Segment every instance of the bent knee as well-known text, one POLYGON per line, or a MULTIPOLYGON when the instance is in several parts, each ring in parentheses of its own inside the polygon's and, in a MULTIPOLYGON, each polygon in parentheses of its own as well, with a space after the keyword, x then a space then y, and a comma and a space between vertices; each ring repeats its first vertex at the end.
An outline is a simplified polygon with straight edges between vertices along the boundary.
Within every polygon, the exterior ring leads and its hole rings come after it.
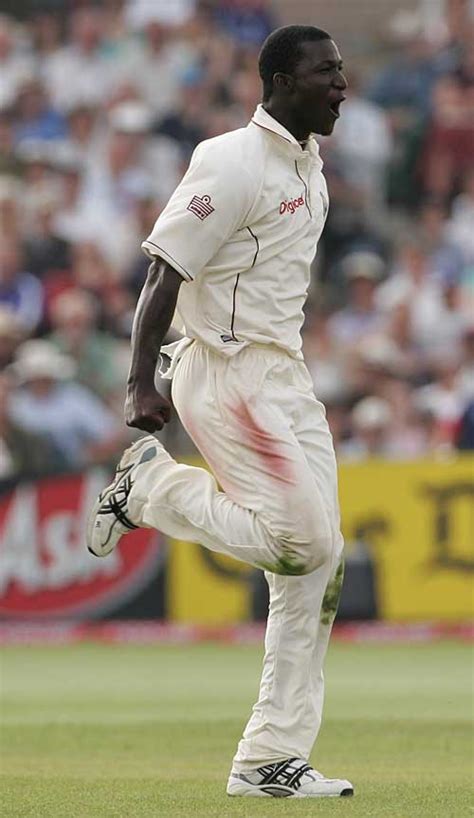
POLYGON ((325 565, 332 560, 333 548, 333 542, 332 537, 319 537, 318 540, 312 541, 308 548, 308 553, 305 561, 306 569, 304 573, 310 573, 325 565))
POLYGON ((316 548, 313 543, 312 549, 306 561, 306 569, 305 573, 310 573, 327 564, 332 560, 332 542, 328 540, 323 543, 320 542, 316 548))
POLYGON ((309 574, 316 570, 328 562, 332 557, 333 544, 332 537, 320 537, 316 540, 312 539, 305 542, 295 543, 284 540, 279 540, 279 553, 277 569, 277 573, 296 576, 309 574))

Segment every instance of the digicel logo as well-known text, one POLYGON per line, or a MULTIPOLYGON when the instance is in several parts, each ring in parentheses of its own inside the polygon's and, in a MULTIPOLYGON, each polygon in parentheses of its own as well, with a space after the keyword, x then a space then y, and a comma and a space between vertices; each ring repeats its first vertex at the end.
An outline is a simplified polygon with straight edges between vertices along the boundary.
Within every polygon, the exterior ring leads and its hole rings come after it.
POLYGON ((29 484, 23 484, 0 498, 0 615, 18 618, 56 617, 109 610, 147 584, 152 576, 160 555, 161 535, 155 530, 135 530, 125 537, 119 548, 103 559, 94 558, 85 548, 85 528, 88 514, 97 494, 109 480, 101 469, 84 474, 44 480, 29 484))
POLYGON ((280 205, 279 211, 280 215, 281 215, 287 212, 293 214, 297 208, 304 205, 304 200, 303 196, 299 196, 301 197, 286 201, 282 201, 280 205))

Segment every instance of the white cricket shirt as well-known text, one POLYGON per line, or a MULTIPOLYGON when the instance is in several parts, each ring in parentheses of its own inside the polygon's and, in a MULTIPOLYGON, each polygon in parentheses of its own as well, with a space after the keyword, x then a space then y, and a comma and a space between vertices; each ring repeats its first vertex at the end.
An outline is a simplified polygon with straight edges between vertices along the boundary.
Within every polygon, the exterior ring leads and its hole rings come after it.
POLYGON ((164 258, 186 281, 180 289, 176 308, 187 337, 197 339, 222 354, 232 355, 251 343, 276 345, 296 357, 301 357, 303 309, 310 280, 310 268, 324 224, 328 207, 328 194, 317 143, 312 136, 304 150, 290 133, 259 105, 248 126, 202 142, 194 152, 188 170, 142 246, 148 256, 164 258))

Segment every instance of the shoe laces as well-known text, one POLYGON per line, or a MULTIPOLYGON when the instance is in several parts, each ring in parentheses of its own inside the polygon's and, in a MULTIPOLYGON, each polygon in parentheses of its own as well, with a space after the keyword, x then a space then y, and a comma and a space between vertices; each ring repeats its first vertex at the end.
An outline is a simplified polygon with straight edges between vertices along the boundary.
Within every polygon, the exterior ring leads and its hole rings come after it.
MULTIPOLYGON (((120 523, 128 530, 134 530, 138 528, 129 518, 123 509, 128 508, 128 498, 133 485, 133 481, 129 473, 120 485, 109 497, 106 503, 102 506, 100 511, 101 515, 113 514, 120 523)), ((122 473, 128 471, 125 468, 122 473)), ((117 474, 121 473, 120 469, 117 474)), ((131 467, 128 467, 129 472, 131 467)))
POLYGON ((260 785, 277 784, 288 787, 298 787, 303 783, 302 779, 307 778, 311 780, 316 780, 324 777, 321 774, 313 769, 305 760, 296 758, 291 758, 284 761, 272 764, 264 765, 256 770, 261 780, 253 782, 260 785))

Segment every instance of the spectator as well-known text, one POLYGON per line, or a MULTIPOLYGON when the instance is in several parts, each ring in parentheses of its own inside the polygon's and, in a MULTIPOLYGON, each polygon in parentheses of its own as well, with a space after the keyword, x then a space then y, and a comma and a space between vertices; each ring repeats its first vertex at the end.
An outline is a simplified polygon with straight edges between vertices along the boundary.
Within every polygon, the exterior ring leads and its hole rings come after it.
POLYGON ((0 304, 10 309, 28 330, 33 331, 38 327, 43 316, 44 297, 42 285, 31 273, 26 271, 23 264, 21 249, 19 243, 14 237, 0 236, 0 304))
POLYGON ((58 451, 67 467, 79 468, 95 463, 106 463, 117 454, 124 442, 122 427, 113 413, 85 387, 72 380, 75 368, 73 360, 60 352, 50 342, 43 340, 32 340, 26 342, 18 349, 14 366, 14 371, 20 386, 11 397, 11 410, 16 420, 30 431, 45 436, 58 451))
POLYGON ((456 448, 462 451, 474 451, 474 400, 468 404, 460 420, 459 427, 456 438, 456 448))
POLYGON ((24 78, 18 86, 15 107, 15 143, 20 143, 24 140, 57 140, 65 137, 67 130, 66 121, 64 117, 52 107, 41 82, 38 78, 33 75, 24 78))
POLYGON ((22 340, 24 340, 25 331, 14 312, 0 304, 0 373, 13 362, 16 350, 22 340))
POLYGON ((22 177, 23 189, 20 202, 21 208, 19 212, 21 233, 26 237, 33 228, 33 223, 35 219, 35 210, 38 202, 56 198, 58 191, 58 186, 52 168, 52 158, 56 149, 50 140, 35 140, 25 139, 16 147, 16 153, 22 164, 22 177))
POLYGON ((78 289, 71 289, 58 296, 52 304, 51 311, 52 333, 47 337, 62 353, 69 356, 76 362, 76 379, 109 404, 117 403, 117 393, 119 393, 119 399, 122 404, 125 381, 125 373, 118 370, 118 360, 119 344, 114 337, 97 329, 99 313, 97 302, 88 292, 78 289))
POLYGON ((84 224, 84 213, 81 201, 83 181, 82 175, 83 167, 80 161, 73 155, 65 156, 62 152, 55 165, 55 171, 58 184, 58 192, 59 206, 54 215, 54 233, 70 244, 83 239, 87 233, 87 222, 84 224))
POLYGON ((383 109, 362 96, 358 76, 351 72, 344 107, 344 114, 331 140, 335 148, 341 173, 352 188, 360 190, 365 200, 372 205, 379 205, 383 200, 385 188, 385 177, 388 163, 393 151, 392 137, 387 117, 383 109), (359 138, 363 134, 363 139, 359 138))
POLYGON ((396 307, 401 304, 408 304, 410 316, 410 329, 412 340, 422 354, 429 355, 437 334, 443 314, 443 300, 441 284, 434 274, 433 268, 430 264, 430 256, 426 251, 421 238, 413 234, 400 244, 394 270, 391 275, 380 287, 376 295, 377 307, 388 315, 396 307))
POLYGON ((164 135, 150 136, 150 130, 152 123, 151 111, 139 101, 127 101, 110 110, 111 144, 122 142, 124 155, 126 155, 130 164, 135 163, 137 171, 140 167, 140 177, 130 181, 127 186, 130 197, 135 198, 145 189, 149 190, 159 197, 167 198, 182 175, 182 150, 172 140, 164 135))
POLYGON ((386 111, 394 140, 394 149, 391 159, 387 184, 389 200, 404 207, 416 205, 422 191, 420 163, 420 153, 423 148, 430 109, 432 88, 443 69, 437 58, 437 46, 427 37, 420 10, 400 10, 395 13, 389 25, 388 45, 396 56, 387 60, 381 69, 375 71, 375 78, 369 86, 367 95, 370 101, 378 105, 386 111))
POLYGON ((13 175, 0 176, 0 236, 4 235, 13 238, 19 235, 20 229, 19 220, 19 212, 23 197, 24 191, 23 187, 13 175))
POLYGON ((325 403, 340 406, 344 400, 349 396, 350 382, 347 377, 345 351, 341 346, 334 342, 330 329, 330 320, 328 316, 322 314, 309 319, 305 326, 304 340, 305 356, 313 382, 316 396, 325 403))
POLYGON ((190 158, 192 152, 198 143, 203 140, 205 132, 205 124, 208 106, 207 91, 204 72, 199 69, 188 71, 183 77, 175 102, 169 111, 159 120, 154 129, 157 134, 161 134, 177 142, 180 146, 184 156, 190 158))
POLYGON ((48 10, 38 10, 31 18, 29 25, 31 39, 34 48, 34 52, 40 68, 48 62, 49 58, 57 52, 61 46, 63 34, 63 21, 61 17, 53 12, 48 10))
POLYGON ((374 394, 381 395, 384 384, 396 377, 400 378, 404 376, 403 368, 404 360, 402 353, 393 339, 387 334, 381 332, 365 336, 357 344, 345 349, 346 363, 346 382, 352 386, 352 397, 360 399, 367 394, 374 394))
POLYGON ((13 391, 13 382, 11 376, 4 372, 0 372, 0 481, 17 479, 21 477, 35 477, 59 470, 63 465, 60 457, 50 442, 44 437, 29 430, 17 422, 10 410, 10 402, 13 391))
POLYGON ((357 460, 374 457, 385 457, 390 454, 390 426, 392 419, 391 409, 387 401, 371 395, 358 402, 351 413, 351 421, 353 433, 350 439, 341 446, 340 453, 344 459, 357 460))
MULTIPOLYGON (((386 212, 382 207, 378 213, 374 212, 367 192, 351 184, 344 174, 340 165, 340 160, 332 140, 325 140, 321 147, 321 155, 324 162, 324 171, 330 193, 330 205, 325 226, 318 249, 319 262, 323 258, 321 276, 329 294, 340 285, 344 290, 346 282, 340 280, 340 263, 345 256, 355 250, 366 250, 384 257, 388 251, 381 226, 386 212)), ((330 303, 334 303, 331 298, 330 303)))
POLYGON ((51 189, 51 144, 46 140, 26 139, 16 146, 16 155, 20 161, 22 166, 22 180, 29 191, 37 192, 39 190, 51 189))
POLYGON ((89 6, 73 11, 70 20, 70 39, 66 46, 53 53, 44 65, 44 79, 54 106, 60 111, 65 113, 76 104, 93 105, 100 105, 104 103, 112 87, 111 67, 102 50, 104 30, 103 21, 103 14, 100 9, 89 6))
POLYGON ((411 316, 410 304, 406 301, 401 301, 390 311, 386 342, 393 343, 397 356, 396 368, 399 375, 414 383, 423 378, 425 367, 425 363, 412 337, 411 316))
POLYGON ((4 372, 0 372, 0 481, 39 477, 50 472, 56 472, 63 467, 63 460, 52 443, 44 436, 31 431, 20 424, 12 413, 10 403, 14 387, 12 378, 4 372))
POLYGON ((260 80, 253 67, 248 68, 242 67, 233 72, 232 79, 229 86, 231 96, 240 110, 242 118, 242 125, 252 118, 255 109, 260 100, 261 93, 260 80))
POLYGON ((429 255, 429 265, 433 275, 437 277, 443 285, 460 281, 464 271, 465 261, 460 247, 450 240, 447 228, 447 209, 441 201, 434 199, 428 199, 421 203, 419 214, 420 236, 429 255))
POLYGON ((350 435, 350 413, 347 403, 343 401, 333 400, 329 399, 325 404, 327 421, 331 430, 335 450, 337 456, 342 455, 346 441, 350 435))
POLYGON ((164 3, 159 1, 152 3, 143 2, 130 5, 128 18, 134 28, 142 34, 142 40, 129 50, 128 57, 122 59, 122 65, 117 67, 119 81, 127 81, 134 85, 156 119, 171 110, 176 103, 182 76, 194 65, 198 57, 195 47, 184 39, 180 28, 189 17, 190 9, 179 3, 164 3))
MULTIPOLYGON (((453 245, 458 247, 463 256, 465 266, 474 267, 474 230, 471 228, 474 223, 474 168, 467 173, 462 182, 462 186, 461 191, 453 201, 451 215, 446 224, 446 235, 449 242, 453 245)), ((471 307, 474 309, 474 300, 471 307)))
POLYGON ((71 274, 71 283, 73 287, 78 287, 87 291, 96 297, 101 308, 100 322, 104 329, 121 338, 130 338, 134 303, 129 292, 123 284, 117 280, 117 271, 110 265, 99 247, 93 242, 86 241, 76 243, 73 248, 71 274))
POLYGON ((235 40, 240 44, 257 48, 277 25, 274 17, 265 0, 222 0, 217 6, 215 14, 219 25, 235 40))
POLYGON ((424 456, 432 450, 432 442, 434 427, 430 414, 420 412, 413 402, 413 391, 409 382, 393 372, 391 377, 386 377, 376 386, 377 396, 386 401, 390 407, 392 418, 390 426, 390 435, 385 455, 398 459, 412 459, 424 456))
POLYGON ((0 109, 7 109, 13 104, 20 84, 25 76, 31 75, 34 70, 33 59, 19 49, 16 40, 15 24, 10 18, 4 15, 0 15, 0 109))
POLYGON ((71 281, 72 285, 88 291, 96 296, 103 310, 106 309, 107 293, 110 297, 113 288, 117 284, 113 269, 107 262, 100 248, 93 241, 76 241, 73 246, 72 251, 71 281))
MULTIPOLYGON (((136 222, 139 235, 149 235, 155 222, 164 206, 152 196, 145 194, 139 197, 136 202, 135 215, 136 222)), ((133 258, 127 269, 125 282, 128 290, 135 301, 137 300, 145 281, 150 261, 144 254, 139 247, 137 247, 133 258)))
POLYGON ((458 78, 453 75, 441 77, 433 88, 431 122, 428 130, 423 159, 423 177, 424 187, 427 192, 444 199, 451 197, 464 175, 472 168, 474 131, 473 114, 474 105, 472 79, 470 88, 466 88, 458 78))
POLYGON ((236 66, 238 53, 236 43, 229 37, 219 33, 208 42, 202 59, 205 69, 207 86, 212 109, 214 104, 230 104, 232 101, 229 88, 233 72, 236 66))
POLYGON ((0 109, 0 177, 4 175, 20 177, 22 170, 22 165, 15 150, 15 144, 14 129, 15 119, 12 112, 8 112, 0 109))
POLYGON ((375 293, 384 271, 384 264, 381 258, 371 252, 357 251, 346 256, 341 265, 344 274, 349 286, 349 301, 348 305, 334 314, 329 322, 329 330, 335 342, 350 346, 383 327, 385 318, 376 304, 375 293))
POLYGON ((99 109, 91 104, 79 102, 69 108, 67 114, 68 134, 62 152, 56 152, 57 166, 75 164, 79 168, 84 169, 97 158, 100 153, 101 144, 103 140, 99 109))
POLYGON ((149 111, 141 103, 127 102, 118 106, 110 111, 110 130, 105 146, 104 154, 88 165, 81 193, 79 218, 84 236, 97 242, 110 262, 123 273, 135 253, 136 241, 135 206, 138 199, 146 195, 167 197, 179 178, 181 162, 181 154, 179 148, 165 137, 159 137, 154 142, 146 139, 151 120, 149 111), (114 242, 109 240, 113 232, 114 242))
POLYGON ((396 54, 395 58, 386 62, 380 70, 375 72, 375 78, 369 87, 367 97, 374 103, 396 114, 394 122, 396 127, 410 119, 412 120, 426 113, 430 102, 430 90, 436 78, 436 72, 433 60, 434 49, 426 38, 420 14, 416 11, 408 12, 399 10, 391 19, 389 29, 389 37, 396 54))
POLYGON ((55 227, 55 217, 60 204, 57 194, 53 193, 49 195, 45 192, 36 197, 29 233, 24 243, 25 266, 36 277, 43 280, 59 271, 67 271, 70 266, 70 249, 69 242, 57 234, 55 227))
POLYGON ((428 411, 435 417, 439 448, 451 449, 454 445, 457 431, 460 421, 466 407, 466 402, 460 387, 459 376, 459 361, 457 356, 440 355, 433 368, 434 381, 416 390, 414 394, 415 405, 421 411, 428 411))
POLYGON ((447 280, 444 285, 442 291, 442 309, 438 326, 432 340, 432 355, 436 356, 440 352, 451 355, 460 361, 462 343, 465 332, 468 315, 464 314, 463 303, 463 291, 457 282, 447 280))
POLYGON ((471 318, 471 324, 466 327, 463 335, 462 344, 462 352, 460 362, 460 369, 458 379, 458 383, 461 395, 466 403, 474 401, 474 324, 471 318))

